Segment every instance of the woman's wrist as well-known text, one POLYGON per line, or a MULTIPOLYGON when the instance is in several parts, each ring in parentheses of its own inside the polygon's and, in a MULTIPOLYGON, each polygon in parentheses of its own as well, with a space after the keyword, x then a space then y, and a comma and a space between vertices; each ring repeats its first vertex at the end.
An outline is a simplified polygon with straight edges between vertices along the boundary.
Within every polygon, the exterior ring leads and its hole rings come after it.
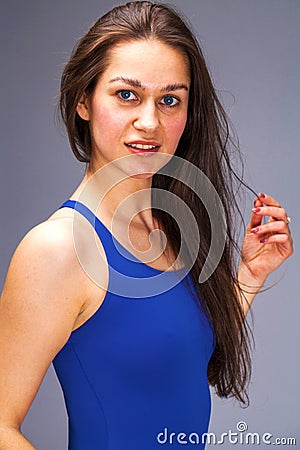
POLYGON ((255 276, 251 271, 245 264, 241 262, 238 270, 237 277, 238 293, 240 297, 241 305, 243 309, 245 315, 247 314, 254 299, 257 294, 263 286, 265 282, 267 277, 263 276, 255 276))
POLYGON ((241 262, 239 267, 238 270, 237 276, 237 280, 241 288, 247 290, 252 291, 257 293, 262 287, 264 284, 267 278, 268 277, 263 274, 259 275, 255 274, 252 273, 245 263, 241 262))

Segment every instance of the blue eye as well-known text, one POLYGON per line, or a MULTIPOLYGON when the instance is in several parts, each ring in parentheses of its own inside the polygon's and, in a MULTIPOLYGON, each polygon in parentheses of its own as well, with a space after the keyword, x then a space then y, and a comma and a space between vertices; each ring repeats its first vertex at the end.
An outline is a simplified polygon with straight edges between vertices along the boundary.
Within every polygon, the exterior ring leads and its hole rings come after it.
POLYGON ((121 99, 126 101, 127 100, 133 100, 135 98, 133 93, 129 90, 122 90, 118 93, 121 99))
POLYGON ((164 97, 163 100, 164 105, 170 107, 174 106, 178 104, 178 100, 174 97, 170 95, 168 95, 164 97))

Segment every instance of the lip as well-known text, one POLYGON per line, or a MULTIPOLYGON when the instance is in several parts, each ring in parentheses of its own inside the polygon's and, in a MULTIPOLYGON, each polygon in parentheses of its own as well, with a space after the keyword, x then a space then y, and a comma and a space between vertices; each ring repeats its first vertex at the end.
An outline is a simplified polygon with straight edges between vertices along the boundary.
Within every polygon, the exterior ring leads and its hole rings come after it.
POLYGON ((148 145, 154 146, 156 147, 160 147, 160 144, 158 142, 154 141, 147 141, 141 140, 138 140, 134 141, 126 142, 125 145, 135 144, 148 145))
POLYGON ((137 141, 126 142, 125 144, 128 149, 133 153, 137 155, 143 156, 145 157, 154 155, 159 149, 161 145, 157 142, 155 141, 151 141, 135 140, 137 141), (135 144, 148 145, 155 147, 156 148, 150 149, 144 149, 134 148, 130 147, 131 144, 135 144))

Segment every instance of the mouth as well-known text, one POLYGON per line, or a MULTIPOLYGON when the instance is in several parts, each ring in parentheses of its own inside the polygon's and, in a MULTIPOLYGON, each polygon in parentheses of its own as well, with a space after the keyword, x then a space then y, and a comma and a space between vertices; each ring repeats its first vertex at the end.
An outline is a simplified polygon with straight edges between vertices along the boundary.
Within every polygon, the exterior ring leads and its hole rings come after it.
POLYGON ((125 144, 133 153, 144 156, 149 156, 155 153, 159 150, 160 146, 158 143, 154 142, 133 142, 131 143, 127 143, 125 144))

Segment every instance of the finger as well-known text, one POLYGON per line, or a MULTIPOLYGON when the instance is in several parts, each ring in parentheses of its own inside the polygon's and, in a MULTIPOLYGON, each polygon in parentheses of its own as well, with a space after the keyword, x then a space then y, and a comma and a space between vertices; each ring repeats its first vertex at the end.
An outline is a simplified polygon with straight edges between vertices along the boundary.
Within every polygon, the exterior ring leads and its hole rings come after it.
POLYGON ((259 236, 260 236, 267 233, 272 233, 285 234, 290 235, 290 231, 288 225, 283 221, 274 221, 272 222, 268 222, 268 223, 257 226, 251 229, 250 232, 259 236))
MULTIPOLYGON (((247 228, 248 231, 255 227, 259 226, 260 225, 262 221, 262 217, 261 217, 253 212, 253 209, 251 215, 249 224, 247 228)), ((254 201, 254 208, 258 208, 263 206, 263 204, 260 200, 258 196, 254 201)))
POLYGON ((281 220, 285 222, 287 222, 287 215, 285 209, 280 207, 272 206, 264 206, 262 207, 257 207, 252 209, 252 212, 260 217, 267 216, 271 217, 275 220, 281 220))
POLYGON ((285 244, 289 245, 290 243, 291 238, 286 234, 275 234, 277 235, 272 235, 272 236, 261 239, 260 242, 264 244, 275 244, 273 243, 281 244, 285 244))
POLYGON ((254 200, 254 207, 259 207, 263 206, 263 204, 258 197, 254 200))
POLYGON ((281 207, 279 203, 274 198, 269 195, 264 193, 260 193, 258 196, 258 197, 262 203, 266 204, 264 205, 279 207, 279 208, 281 207))

